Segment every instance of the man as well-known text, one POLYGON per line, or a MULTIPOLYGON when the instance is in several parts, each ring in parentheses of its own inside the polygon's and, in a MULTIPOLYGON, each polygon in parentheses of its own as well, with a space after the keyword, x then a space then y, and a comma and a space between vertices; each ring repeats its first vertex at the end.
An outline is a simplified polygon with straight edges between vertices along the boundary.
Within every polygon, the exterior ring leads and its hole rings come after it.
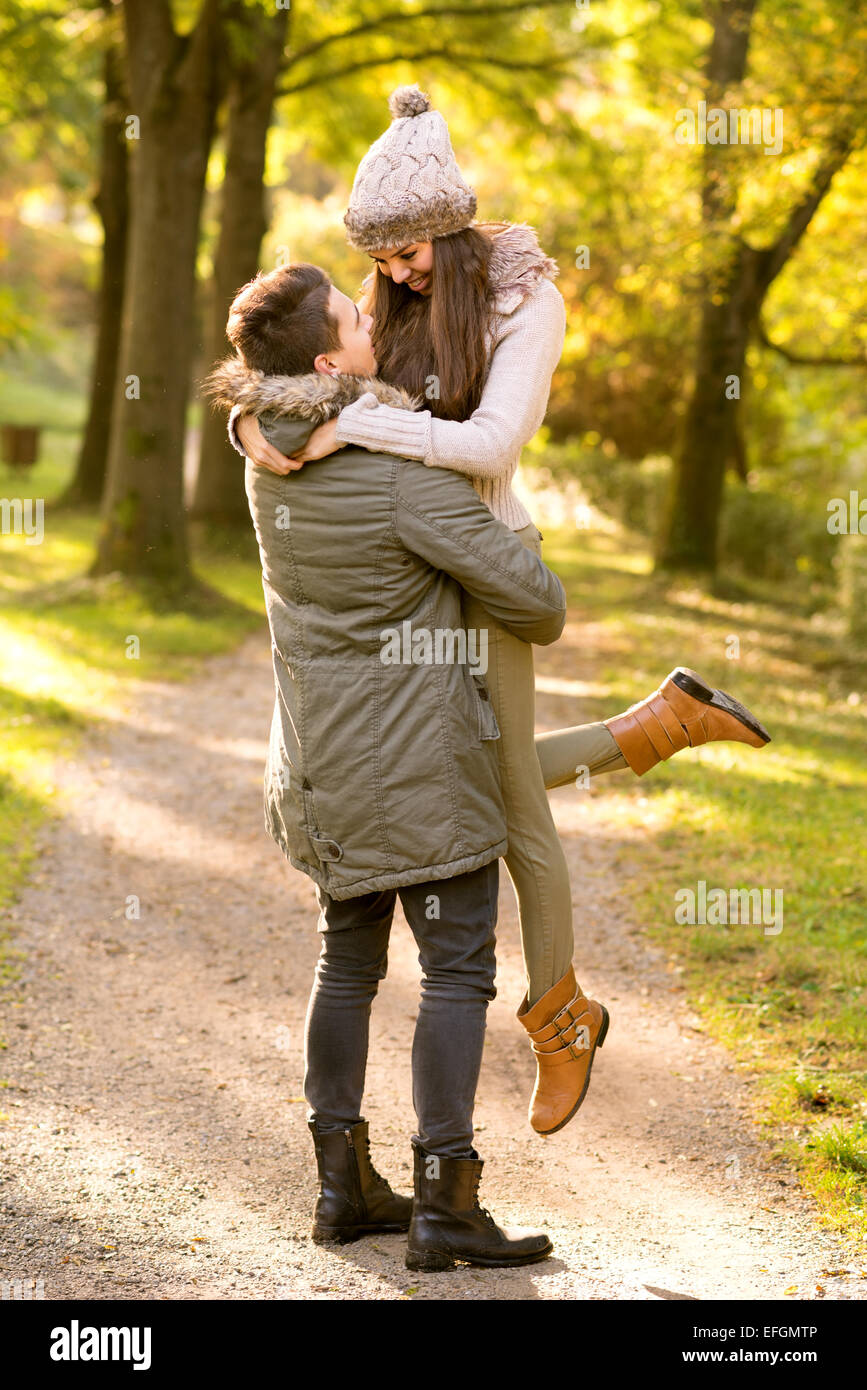
MULTIPOLYGON (((291 862, 317 883, 322 946, 307 1016, 304 1085, 320 1180, 313 1239, 340 1242, 378 1231, 408 1230, 407 1266, 412 1269, 451 1269, 458 1259, 484 1265, 516 1265, 545 1258, 553 1247, 544 1232, 502 1230, 477 1201, 482 1162, 473 1146, 473 1106, 481 1061, 487 1003, 493 998, 498 862, 507 845, 494 742, 499 734, 479 661, 473 670, 467 658, 480 636, 462 631, 462 588, 524 640, 547 645, 561 635, 566 601, 560 580, 483 505, 467 477, 350 446, 285 478, 247 464, 246 487, 259 544, 273 651, 276 699, 265 779, 266 825, 291 862), (397 1196, 372 1167, 362 1105, 371 1002, 386 971, 388 937, 397 894, 419 947, 423 986, 412 1051, 413 1097, 419 1126, 413 1144, 415 1201, 397 1196)), ((314 266, 298 264, 256 277, 233 301, 227 332, 238 353, 211 373, 209 391, 218 401, 256 414, 266 438, 285 455, 297 455, 314 427, 364 395, 412 410, 418 403, 376 379, 369 319, 314 266)))

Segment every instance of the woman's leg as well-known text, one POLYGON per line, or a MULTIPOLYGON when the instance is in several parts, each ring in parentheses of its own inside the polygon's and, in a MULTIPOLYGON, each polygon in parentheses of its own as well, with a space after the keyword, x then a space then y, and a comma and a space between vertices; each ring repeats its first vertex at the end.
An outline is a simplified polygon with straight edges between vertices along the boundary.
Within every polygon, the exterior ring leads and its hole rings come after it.
MULTIPOLYGON (((510 847, 504 859, 518 898, 522 943, 530 1004, 538 1001, 571 967, 573 947, 571 888, 565 855, 552 817, 534 736, 535 690, 532 647, 495 622, 483 606, 467 594, 463 603, 467 629, 488 630, 488 666, 486 677, 500 730, 497 748, 510 847)), ((538 532, 528 527, 519 537, 538 552, 538 532)))
POLYGON ((591 776, 628 768, 629 764, 604 723, 599 722, 538 734, 535 738, 536 751, 542 770, 545 787, 550 789, 575 783, 580 772, 585 770, 591 776))
POLYGON ((717 741, 736 741, 759 749, 770 741, 770 735, 753 713, 727 692, 716 689, 690 668, 678 667, 646 698, 603 723, 588 724, 537 735, 535 741, 546 789, 572 784, 579 771, 594 775, 628 767, 639 776, 683 749, 717 741))
MULTIPOLYGON (((538 1070, 529 1112, 530 1125, 541 1134, 561 1129, 579 1109, 588 1088, 595 1049, 602 1045, 608 1029, 608 1014, 604 1006, 585 997, 572 970, 573 938, 571 891, 567 862, 549 807, 541 758, 534 738, 535 688, 532 646, 518 639, 494 621, 481 604, 465 596, 466 627, 487 631, 488 683, 500 730, 497 748, 509 846, 504 860, 517 893, 523 954, 529 984, 517 1016, 528 1033, 538 1070)), ((568 756, 569 779, 575 776, 574 767, 592 756, 591 743, 606 762, 611 753, 603 736, 586 728, 559 732, 558 757, 568 756)), ((541 555, 541 536, 531 525, 517 533, 523 543, 541 555)))

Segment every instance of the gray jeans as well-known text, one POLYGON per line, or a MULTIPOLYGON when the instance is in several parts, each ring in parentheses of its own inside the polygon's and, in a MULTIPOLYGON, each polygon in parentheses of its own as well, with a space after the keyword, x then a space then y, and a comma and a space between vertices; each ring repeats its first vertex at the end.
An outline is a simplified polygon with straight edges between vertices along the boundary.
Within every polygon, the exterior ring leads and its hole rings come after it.
POLYGON ((371 1004, 386 973, 388 943, 397 894, 418 946, 422 971, 421 996, 412 1049, 413 1100, 419 1128, 415 1140, 428 1152, 451 1157, 473 1157, 473 1109, 482 1056, 488 1002, 495 997, 495 930, 497 913, 498 861, 457 877, 337 901, 318 888, 322 944, 306 1019, 304 1092, 310 1115, 325 1130, 359 1123, 365 1078, 371 1004))

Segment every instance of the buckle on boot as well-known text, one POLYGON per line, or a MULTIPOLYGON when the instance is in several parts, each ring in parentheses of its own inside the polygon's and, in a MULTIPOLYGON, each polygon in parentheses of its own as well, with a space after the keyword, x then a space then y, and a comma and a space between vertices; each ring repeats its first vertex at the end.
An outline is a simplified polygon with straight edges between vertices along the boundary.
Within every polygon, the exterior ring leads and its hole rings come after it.
MULTIPOLYGON (((572 1006, 580 996, 573 1000, 554 1016, 551 1022, 556 1034, 562 1045, 572 1056, 576 1060, 580 1060, 585 1057, 590 1049, 590 1035, 589 1026, 585 1024, 577 1025, 577 1019, 571 1012, 572 1006), (574 1027, 576 1036, 572 1039, 568 1039, 566 1035, 574 1027), (561 1025, 560 1021, 564 1015, 568 1015, 568 1023, 561 1025)), ((577 1017, 581 1017, 584 1010, 577 1017)))

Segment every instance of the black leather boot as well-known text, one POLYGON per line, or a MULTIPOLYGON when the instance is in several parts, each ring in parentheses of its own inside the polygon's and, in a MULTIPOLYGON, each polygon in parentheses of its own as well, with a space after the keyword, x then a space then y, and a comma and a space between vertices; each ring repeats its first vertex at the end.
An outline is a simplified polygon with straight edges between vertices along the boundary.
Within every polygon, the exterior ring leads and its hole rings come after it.
POLYGON ((523 1265, 544 1259, 553 1251, 551 1241, 543 1231, 500 1228, 488 1211, 479 1205, 478 1190, 483 1164, 480 1158, 457 1159, 428 1153, 414 1144, 414 1174, 415 1196, 407 1246, 406 1265, 411 1270, 433 1272, 453 1269, 458 1261, 484 1266, 506 1267, 523 1265))
POLYGON ((369 1234, 407 1231, 412 1211, 412 1199, 395 1194, 386 1180, 377 1173, 370 1158, 368 1124, 364 1121, 337 1131, 320 1131, 315 1120, 308 1121, 316 1153, 320 1190, 315 1207, 312 1239, 316 1244, 349 1243, 369 1234))

